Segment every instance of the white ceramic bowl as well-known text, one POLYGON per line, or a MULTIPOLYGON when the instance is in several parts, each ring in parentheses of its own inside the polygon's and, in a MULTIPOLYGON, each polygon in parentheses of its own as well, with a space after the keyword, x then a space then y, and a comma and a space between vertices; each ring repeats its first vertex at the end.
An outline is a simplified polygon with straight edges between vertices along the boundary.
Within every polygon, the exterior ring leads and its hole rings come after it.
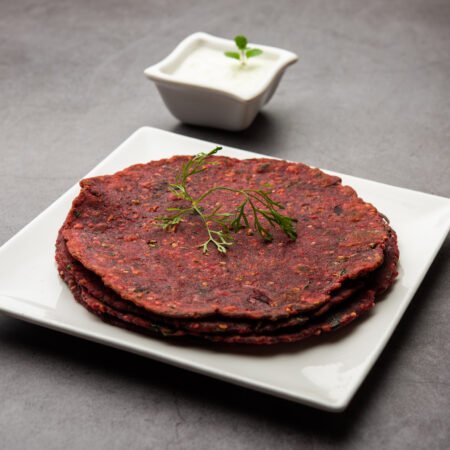
POLYGON ((247 128, 253 121, 259 111, 272 97, 286 68, 298 60, 297 54, 282 49, 259 45, 248 45, 263 50, 263 54, 248 61, 245 69, 241 69, 238 61, 225 57, 222 52, 235 50, 235 41, 219 38, 199 31, 187 37, 162 61, 146 69, 145 73, 148 78, 154 81, 166 105, 172 114, 182 122, 236 131, 247 128), (201 51, 208 56, 198 65, 198 77, 187 77, 183 65, 193 53, 201 51), (254 81, 243 87, 238 77, 243 75, 237 71, 250 71, 259 65, 265 68, 254 81), (233 79, 232 83, 219 83, 214 78, 220 72, 227 71, 233 79), (222 65, 216 71, 208 65, 209 55, 213 55, 215 63, 222 65))

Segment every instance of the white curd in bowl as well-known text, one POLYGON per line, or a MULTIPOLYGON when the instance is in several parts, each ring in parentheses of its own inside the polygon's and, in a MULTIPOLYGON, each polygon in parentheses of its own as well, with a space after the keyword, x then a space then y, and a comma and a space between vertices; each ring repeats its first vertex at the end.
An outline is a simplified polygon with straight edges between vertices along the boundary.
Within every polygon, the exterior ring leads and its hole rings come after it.
POLYGON ((263 53, 247 60, 245 66, 235 59, 225 56, 224 52, 237 50, 233 41, 199 32, 186 37, 165 59, 145 70, 146 76, 154 82, 165 104, 171 113, 181 121, 187 123, 236 131, 245 129, 252 123, 259 111, 272 97, 287 67, 296 62, 298 58, 294 53, 281 49, 257 44, 249 46, 261 49, 263 53))
POLYGON ((244 66, 240 61, 226 57, 222 50, 212 47, 204 45, 199 45, 181 61, 179 65, 175 66, 172 71, 166 71, 188 83, 227 91, 243 97, 248 97, 260 90, 263 85, 271 75, 274 70, 274 64, 277 58, 275 55, 264 54, 247 60, 244 66))

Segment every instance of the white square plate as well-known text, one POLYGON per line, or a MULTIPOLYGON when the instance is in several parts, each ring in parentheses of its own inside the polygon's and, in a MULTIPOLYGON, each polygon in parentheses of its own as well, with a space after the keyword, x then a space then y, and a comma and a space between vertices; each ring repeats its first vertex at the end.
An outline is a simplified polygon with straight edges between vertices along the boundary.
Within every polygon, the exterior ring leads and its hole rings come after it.
MULTIPOLYGON (((260 391, 327 410, 340 411, 346 407, 389 339, 443 242, 450 228, 450 199, 443 198, 348 176, 342 175, 344 183, 354 187, 361 197, 370 202, 390 218, 393 228, 397 231, 401 256, 398 280, 386 296, 364 319, 330 336, 326 336, 296 345, 276 346, 268 348, 242 348, 184 343, 150 338, 105 324, 74 301, 70 292, 58 275, 54 261, 54 245, 58 231, 78 190, 78 186, 73 187, 9 241, 0 248, 0 310, 14 317, 128 351, 260 391)), ((142 128, 137 131, 93 170, 88 175, 110 174, 135 163, 168 157, 177 154, 193 154, 212 149, 216 144, 190 138, 151 128, 142 128)), ((242 150, 225 148, 221 154, 243 158, 259 156, 242 150)))

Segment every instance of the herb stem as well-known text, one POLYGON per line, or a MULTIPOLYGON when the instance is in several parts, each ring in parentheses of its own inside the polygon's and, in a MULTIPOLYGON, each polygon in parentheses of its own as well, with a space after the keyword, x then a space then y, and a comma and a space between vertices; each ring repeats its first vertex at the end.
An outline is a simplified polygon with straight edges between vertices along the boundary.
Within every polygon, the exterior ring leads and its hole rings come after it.
POLYGON ((207 253, 209 244, 215 245, 218 251, 224 255, 227 251, 227 247, 234 243, 229 231, 237 232, 242 228, 250 228, 250 222, 245 210, 248 204, 252 213, 253 223, 256 230, 265 241, 273 241, 273 236, 259 219, 261 215, 271 227, 278 225, 291 240, 295 240, 297 236, 295 225, 296 219, 281 214, 277 209, 284 209, 283 205, 273 200, 266 191, 253 189, 239 189, 222 186, 215 186, 207 190, 197 198, 193 198, 187 191, 187 179, 193 175, 203 172, 208 164, 215 164, 206 160, 222 148, 218 147, 207 153, 201 153, 195 156, 182 166, 181 173, 177 175, 175 184, 171 184, 169 188, 171 192, 179 198, 190 203, 188 208, 168 208, 167 211, 173 211, 174 215, 157 218, 161 223, 164 229, 175 229, 182 222, 184 217, 190 214, 197 214, 203 222, 208 234, 208 240, 198 246, 203 249, 203 253, 207 253), (210 212, 206 212, 200 205, 203 200, 216 191, 226 191, 242 195, 245 199, 231 212, 220 212, 222 206, 218 205, 210 212), (220 226, 220 230, 210 228, 211 223, 220 226))

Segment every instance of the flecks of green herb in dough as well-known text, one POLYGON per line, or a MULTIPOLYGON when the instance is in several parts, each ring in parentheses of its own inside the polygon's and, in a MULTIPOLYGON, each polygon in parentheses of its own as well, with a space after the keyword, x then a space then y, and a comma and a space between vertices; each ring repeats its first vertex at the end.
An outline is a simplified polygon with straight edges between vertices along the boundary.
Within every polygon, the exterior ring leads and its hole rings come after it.
POLYGON ((159 333, 160 331, 163 336, 170 336, 175 334, 175 332, 164 328, 159 328, 159 333))
POLYGON ((142 293, 147 292, 147 289, 143 287, 136 287, 134 290, 135 293, 142 293))
POLYGON ((75 210, 74 213, 75 217, 78 218, 82 215, 81 214, 79 211, 75 210))
POLYGON ((341 206, 337 205, 338 206, 335 206, 333 210, 335 214, 340 215, 342 214, 343 210, 341 206))
POLYGON ((260 165, 259 165, 256 170, 257 173, 263 173, 267 172, 270 167, 270 165, 269 163, 265 163, 260 165))
POLYGON ((334 328, 338 327, 341 323, 337 317, 333 317, 331 321, 330 320, 329 325, 333 328, 334 328))

